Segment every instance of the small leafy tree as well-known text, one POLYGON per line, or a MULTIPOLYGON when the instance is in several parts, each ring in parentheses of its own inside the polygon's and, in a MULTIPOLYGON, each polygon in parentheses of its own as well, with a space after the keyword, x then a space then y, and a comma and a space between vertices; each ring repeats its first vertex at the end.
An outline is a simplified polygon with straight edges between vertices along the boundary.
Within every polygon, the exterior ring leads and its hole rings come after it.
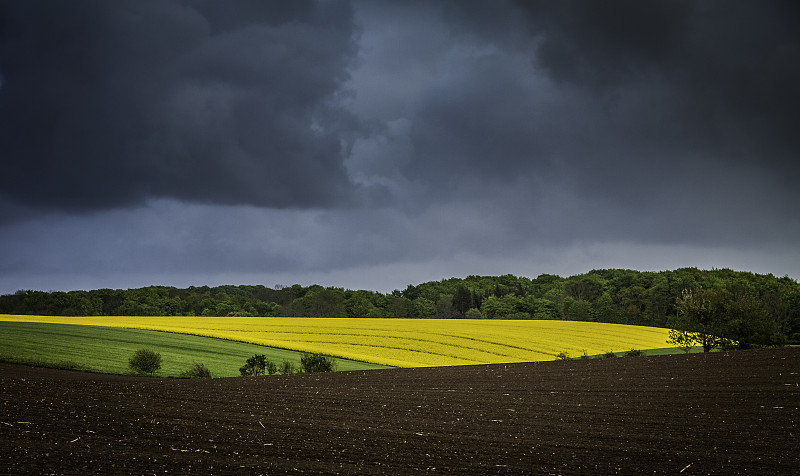
POLYGON ((569 360, 570 358, 569 353, 565 351, 563 351, 556 355, 556 358, 560 360, 569 360))
POLYGON ((134 371, 141 374, 150 374, 152 375, 161 368, 162 358, 160 354, 149 349, 138 349, 129 360, 129 368, 134 371))
POLYGON ((194 363, 191 368, 181 373, 180 376, 182 378, 211 378, 211 374, 209 368, 205 367, 203 363, 194 363))
POLYGON ((242 366, 239 370, 242 376, 255 376, 264 375, 267 365, 267 360, 265 355, 260 355, 256 354, 249 358, 247 360, 244 366, 242 366))
POLYGON ((331 357, 316 353, 309 354, 305 353, 301 355, 301 363, 302 371, 306 373, 334 371, 335 366, 335 360, 331 357))
POLYGON ((671 324, 673 332, 670 332, 668 342, 685 350, 690 344, 702 346, 705 353, 724 344, 726 340, 723 336, 728 315, 726 307, 732 299, 731 293, 723 289, 685 289, 676 302, 678 315, 671 324))

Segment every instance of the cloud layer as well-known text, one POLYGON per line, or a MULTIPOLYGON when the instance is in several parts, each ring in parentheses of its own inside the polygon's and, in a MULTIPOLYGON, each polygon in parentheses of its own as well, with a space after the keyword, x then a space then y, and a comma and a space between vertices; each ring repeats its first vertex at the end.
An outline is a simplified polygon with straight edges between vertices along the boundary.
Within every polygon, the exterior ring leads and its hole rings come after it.
POLYGON ((791 1, 736 2, 722 1, 461 1, 409 2, 375 1, 220 2, 208 1, 160 1, 0 2, 0 200, 0 266, 8 288, 47 281, 47 276, 137 274, 156 283, 177 275, 232 279, 347 275, 353 286, 370 287, 376 275, 404 269, 396 285, 455 274, 577 272, 597 267, 668 268, 687 265, 730 266, 800 276, 798 189, 800 137, 796 133, 800 77, 800 9, 791 1))

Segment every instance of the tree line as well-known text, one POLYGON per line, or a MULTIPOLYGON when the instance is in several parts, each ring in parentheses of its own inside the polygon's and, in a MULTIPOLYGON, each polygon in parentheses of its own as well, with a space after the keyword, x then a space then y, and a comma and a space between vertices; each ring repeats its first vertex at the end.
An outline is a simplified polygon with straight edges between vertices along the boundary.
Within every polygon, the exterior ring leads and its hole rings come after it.
POLYGON ((26 290, 0 296, 0 313, 48 315, 133 315, 339 317, 483 318, 490 319, 554 319, 603 322, 668 327, 681 323, 679 309, 686 290, 720 289, 721 309, 739 309, 732 304, 741 303, 758 310, 758 319, 766 320, 776 339, 800 345, 800 283, 790 278, 721 269, 707 270, 684 268, 672 271, 646 272, 621 269, 594 270, 584 274, 567 277, 545 274, 532 278, 511 275, 453 278, 413 285, 388 293, 311 285, 273 286, 253 285, 179 288, 159 286, 123 290, 103 289, 87 291, 49 292, 26 290))

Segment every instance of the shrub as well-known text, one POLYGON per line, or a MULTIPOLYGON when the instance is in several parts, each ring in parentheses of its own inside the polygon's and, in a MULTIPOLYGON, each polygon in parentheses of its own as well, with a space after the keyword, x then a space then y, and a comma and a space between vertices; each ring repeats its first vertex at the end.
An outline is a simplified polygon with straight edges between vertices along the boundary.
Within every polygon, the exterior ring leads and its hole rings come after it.
POLYGON ((291 374, 296 372, 295 371, 294 365, 291 361, 285 360, 284 360, 277 370, 281 373, 285 375, 291 374))
POLYGON ((563 351, 556 355, 556 357, 557 359, 562 360, 567 360, 570 358, 568 352, 564 351, 563 351))
POLYGON ((612 358, 616 357, 616 355, 613 351, 613 349, 603 354, 603 358, 612 358))
POLYGON ((301 356, 301 362, 302 372, 308 373, 333 371, 335 366, 335 360, 331 357, 330 357, 315 353, 311 354, 303 353, 301 356))
POLYGON ((148 349, 138 349, 129 360, 129 368, 138 373, 146 374, 150 374, 152 375, 160 369, 162 360, 160 353, 158 353, 148 349))
POLYGON ((242 376, 257 376, 265 374, 265 370, 267 366, 267 360, 265 355, 260 355, 256 354, 249 358, 247 360, 244 366, 240 367, 239 370, 242 376))
POLYGON ((468 319, 481 319, 484 317, 479 309, 475 308, 470 308, 472 309, 467 310, 465 314, 465 318, 468 319))
POLYGON ((636 356, 641 356, 645 355, 643 351, 641 350, 635 349, 631 349, 625 353, 625 356, 629 357, 636 356))
POLYGON ((589 359, 590 357, 585 349, 583 352, 581 356, 579 357, 582 359, 589 359))
POLYGON ((211 378, 211 374, 209 368, 205 367, 203 363, 194 363, 192 367, 185 371, 180 374, 180 378, 211 378))
POLYGON ((272 375, 276 373, 278 369, 276 364, 270 360, 266 360, 265 367, 266 372, 270 375, 272 375))

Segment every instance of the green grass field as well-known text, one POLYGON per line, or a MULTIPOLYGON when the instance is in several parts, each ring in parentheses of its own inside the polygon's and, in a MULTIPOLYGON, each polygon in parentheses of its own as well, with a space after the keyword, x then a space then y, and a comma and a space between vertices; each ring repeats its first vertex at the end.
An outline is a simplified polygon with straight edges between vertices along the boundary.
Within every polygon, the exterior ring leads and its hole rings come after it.
MULTIPOLYGON (((164 332, 133 329, 64 324, 54 324, 0 321, 0 359, 56 367, 74 367, 95 372, 125 374, 129 373, 128 360, 135 351, 141 348, 148 348, 160 353, 163 359, 162 368, 156 376, 177 376, 195 363, 203 363, 211 372, 213 377, 239 376, 239 369, 249 357, 255 354, 263 354, 278 364, 286 360, 293 362, 299 368, 300 353, 292 351, 220 339, 164 332)), ((337 370, 356 370, 386 368, 379 365, 341 359, 337 359, 337 370)))
MULTIPOLYGON (((638 349, 641 353, 642 356, 669 355, 676 354, 684 354, 685 352, 681 349, 677 347, 663 347, 665 348, 638 349)), ((617 351, 610 349, 614 354, 615 357, 626 357, 627 352, 633 349, 629 349, 624 351, 617 351)), ((696 346, 691 349, 689 353, 702 353, 704 349, 700 346, 696 346)), ((604 358, 606 354, 596 354, 594 355, 589 355, 583 358, 604 358)), ((580 354, 576 355, 569 355, 569 358, 574 359, 582 358, 580 354)), ((715 349, 711 351, 716 353, 720 349, 715 349)))

